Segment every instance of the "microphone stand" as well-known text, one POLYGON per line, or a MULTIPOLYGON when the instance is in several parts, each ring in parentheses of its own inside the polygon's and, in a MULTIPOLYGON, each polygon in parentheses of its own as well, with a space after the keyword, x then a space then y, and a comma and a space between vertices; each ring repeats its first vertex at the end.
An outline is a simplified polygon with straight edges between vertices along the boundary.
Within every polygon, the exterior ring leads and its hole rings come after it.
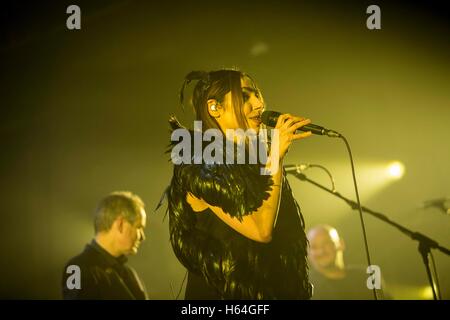
MULTIPOLYGON (((437 249, 445 254, 450 255, 450 250, 440 245, 434 240, 419 232, 415 232, 391 220, 386 216, 381 213, 376 212, 366 207, 361 206, 361 210, 396 228, 411 239, 419 242, 418 249, 426 268, 427 275, 433 294, 434 300, 438 299, 437 293, 436 292, 434 280, 431 273, 428 256, 431 254, 431 249, 437 249)), ((354 210, 358 210, 358 205, 356 202, 345 197, 338 192, 330 189, 310 179, 304 174, 297 171, 290 170, 285 173, 293 175, 300 180, 308 182, 325 191, 343 200, 354 210)), ((439 298, 440 300, 440 292, 439 294, 439 298)))

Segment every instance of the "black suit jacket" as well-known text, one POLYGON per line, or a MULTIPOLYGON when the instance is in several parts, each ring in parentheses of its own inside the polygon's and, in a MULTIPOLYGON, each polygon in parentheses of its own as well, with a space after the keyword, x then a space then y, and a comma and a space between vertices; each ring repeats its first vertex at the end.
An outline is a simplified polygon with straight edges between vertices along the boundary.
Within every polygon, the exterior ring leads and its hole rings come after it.
POLYGON ((118 258, 113 257, 93 240, 90 244, 86 245, 85 250, 79 255, 71 259, 66 265, 63 272, 62 283, 62 291, 64 299, 87 299, 96 300, 100 299, 113 300, 142 300, 147 298, 145 289, 136 272, 130 267, 126 265, 127 258, 123 256, 118 258), (67 284, 73 279, 68 279, 73 273, 67 273, 67 268, 71 265, 78 266, 80 271, 80 282, 81 288, 70 288, 73 287, 67 284))

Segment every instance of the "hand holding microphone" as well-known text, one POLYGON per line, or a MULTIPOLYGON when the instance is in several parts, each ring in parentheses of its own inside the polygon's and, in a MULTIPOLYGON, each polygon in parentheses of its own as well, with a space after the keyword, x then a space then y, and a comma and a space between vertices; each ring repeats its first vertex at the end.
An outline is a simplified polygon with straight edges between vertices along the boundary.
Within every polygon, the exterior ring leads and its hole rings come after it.
MULTIPOLYGON (((326 135, 330 137, 342 137, 338 132, 331 130, 325 128, 311 123, 310 122, 306 124, 297 128, 299 130, 307 132, 309 131, 313 134, 322 135, 326 135)), ((261 119, 264 124, 271 127, 276 127, 280 118, 285 115, 275 111, 264 111, 261 116, 261 119)), ((295 117, 287 114, 289 116, 300 119, 305 119, 303 118, 295 117)), ((283 118, 285 122, 287 118, 283 118)))
MULTIPOLYGON (((296 131, 307 125, 311 123, 311 120, 300 117, 298 117, 288 114, 279 114, 275 121, 271 122, 275 128, 279 130, 279 158, 282 160, 288 151, 291 144, 294 140, 299 140, 312 135, 311 131, 302 132, 298 133, 296 131)), ((262 113, 261 118, 262 122, 268 125, 266 122, 267 120, 267 111, 262 113)))

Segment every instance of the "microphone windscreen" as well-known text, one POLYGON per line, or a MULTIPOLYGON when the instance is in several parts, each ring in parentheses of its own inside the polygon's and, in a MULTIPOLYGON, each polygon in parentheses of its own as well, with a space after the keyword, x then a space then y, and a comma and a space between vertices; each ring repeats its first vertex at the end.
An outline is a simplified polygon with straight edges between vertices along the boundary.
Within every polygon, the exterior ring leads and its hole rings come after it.
POLYGON ((271 127, 275 127, 279 116, 282 114, 280 113, 275 111, 271 111, 267 110, 268 111, 264 111, 261 115, 261 121, 266 125, 271 127))

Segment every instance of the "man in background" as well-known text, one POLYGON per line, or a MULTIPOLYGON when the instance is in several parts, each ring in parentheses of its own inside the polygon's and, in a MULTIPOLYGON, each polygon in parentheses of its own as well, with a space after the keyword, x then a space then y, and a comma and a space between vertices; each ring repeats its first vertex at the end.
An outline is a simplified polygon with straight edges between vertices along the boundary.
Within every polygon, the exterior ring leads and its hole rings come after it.
MULTIPOLYGON (((327 225, 319 225, 310 229, 307 234, 310 246, 308 254, 311 266, 310 279, 314 286, 314 290, 312 299, 319 300, 361 300, 374 299, 373 290, 368 288, 367 283, 370 274, 366 273, 366 267, 360 266, 346 266, 344 262, 344 257, 345 245, 344 241, 339 235, 336 229, 327 225)), ((381 290, 377 290, 377 296, 381 297, 381 290)))
POLYGON ((62 283, 63 299, 110 299, 139 300, 147 298, 146 290, 135 271, 126 264, 128 255, 133 255, 137 253, 140 243, 145 239, 144 230, 146 223, 146 214, 144 208, 144 204, 140 198, 130 192, 113 192, 101 200, 96 210, 94 219, 95 237, 85 248, 83 252, 69 261, 64 269, 62 283))

